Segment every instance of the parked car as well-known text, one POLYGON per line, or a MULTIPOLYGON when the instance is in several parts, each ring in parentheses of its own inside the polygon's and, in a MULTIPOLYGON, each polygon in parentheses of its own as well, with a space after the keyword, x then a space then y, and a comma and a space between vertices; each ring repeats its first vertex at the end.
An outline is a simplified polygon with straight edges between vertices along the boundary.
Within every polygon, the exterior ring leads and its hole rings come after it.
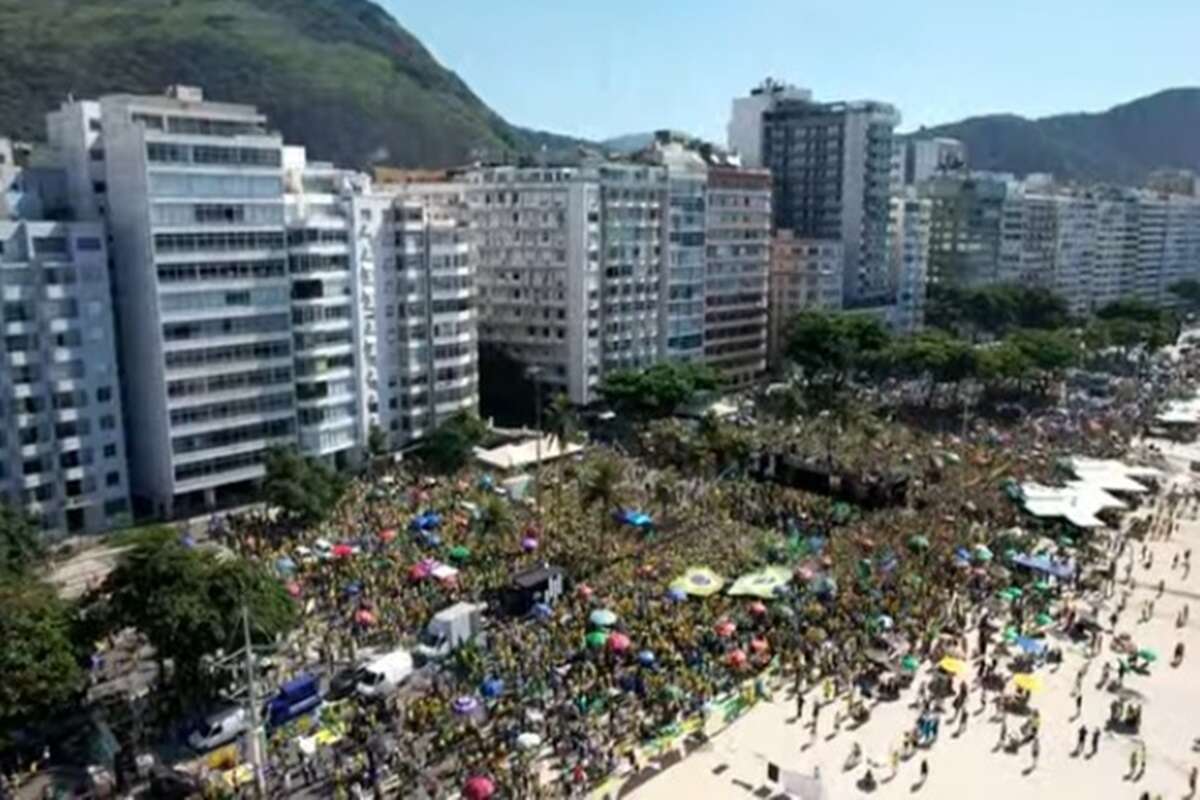
POLYGON ((353 693, 363 674, 362 666, 350 666, 335 673, 330 680, 329 686, 325 697, 331 701, 344 699, 353 693))
POLYGON ((251 729, 250 720, 245 708, 233 707, 210 714, 188 738, 188 745, 198 752, 207 752, 234 741, 251 729))

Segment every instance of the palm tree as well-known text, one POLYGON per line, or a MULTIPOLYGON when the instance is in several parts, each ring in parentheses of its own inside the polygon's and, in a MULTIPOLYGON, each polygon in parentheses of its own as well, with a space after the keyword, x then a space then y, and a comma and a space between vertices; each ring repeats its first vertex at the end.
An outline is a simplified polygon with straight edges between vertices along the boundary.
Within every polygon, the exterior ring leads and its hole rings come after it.
MULTIPOLYGON (((547 410, 547 430, 557 441, 560 451, 568 444, 575 441, 580 431, 580 422, 570 398, 564 393, 558 393, 552 399, 547 410)), ((561 514, 563 502, 563 470, 566 460, 561 457, 557 459, 555 470, 555 499, 556 513, 561 514)))
POLYGON ((584 506, 589 507, 599 504, 606 517, 616 503, 617 491, 624 480, 624 467, 618 460, 610 456, 605 456, 595 461, 584 476, 581 491, 584 506))

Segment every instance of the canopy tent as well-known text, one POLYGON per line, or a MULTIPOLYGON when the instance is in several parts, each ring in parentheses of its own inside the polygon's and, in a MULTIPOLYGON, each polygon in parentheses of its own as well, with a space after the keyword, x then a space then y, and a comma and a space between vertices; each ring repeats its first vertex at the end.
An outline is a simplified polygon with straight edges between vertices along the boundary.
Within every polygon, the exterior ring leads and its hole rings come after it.
POLYGON ((1034 571, 1050 575, 1063 580, 1068 580, 1074 577, 1076 570, 1075 563, 1063 561, 1055 561, 1045 556, 1034 556, 1022 552, 1011 559, 1011 563, 1034 571))
POLYGON ((1104 523, 1095 515, 1104 509, 1126 509, 1124 503, 1104 490, 1082 481, 1074 481, 1063 487, 1052 487, 1034 483, 1023 483, 1019 489, 1019 499, 1025 511, 1039 518, 1061 518, 1080 528, 1104 527, 1104 523))
POLYGON ((761 570, 741 576, 729 589, 727 593, 732 596, 751 596, 769 600, 775 596, 778 590, 784 587, 790 582, 792 574, 786 567, 770 566, 761 570))
POLYGON ((1147 493, 1150 489, 1138 480, 1157 480, 1162 478, 1163 474, 1160 470, 1149 467, 1135 467, 1114 459, 1094 459, 1079 457, 1073 457, 1067 461, 1066 467, 1080 480, 1105 491, 1114 491, 1135 494, 1147 493))
POLYGON ((692 567, 671 584, 671 588, 680 590, 692 596, 705 597, 718 593, 726 584, 723 578, 710 569, 703 567, 692 567))

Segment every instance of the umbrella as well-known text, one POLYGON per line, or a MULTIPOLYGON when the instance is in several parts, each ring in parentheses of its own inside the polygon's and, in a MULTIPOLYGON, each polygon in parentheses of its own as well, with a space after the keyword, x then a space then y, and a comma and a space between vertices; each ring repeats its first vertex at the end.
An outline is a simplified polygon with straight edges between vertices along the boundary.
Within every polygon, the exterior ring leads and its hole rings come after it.
POLYGON ((607 645, 610 650, 617 653, 622 653, 628 651, 633 643, 627 635, 619 632, 611 634, 607 640, 607 645))
POLYGON ((599 609, 592 612, 589 618, 590 623, 595 626, 601 628, 610 627, 616 624, 618 618, 616 614, 608 609, 599 609))
POLYGON ((1037 675, 1026 673, 1014 675, 1014 685, 1023 690, 1031 693, 1039 691, 1043 688, 1043 683, 1041 678, 1037 675))
POLYGON ((346 585, 343 591, 346 596, 356 596, 362 593, 362 582, 355 581, 346 585))
POLYGON ((580 584, 577 588, 577 592, 580 597, 586 600, 591 598, 594 593, 591 587, 586 584, 580 584))
POLYGON ((277 559, 275 563, 275 567, 280 573, 289 574, 295 571, 297 567, 296 563, 292 559, 285 556, 277 559))
POLYGON ((1050 591, 1053 587, 1048 581, 1044 580, 1039 580, 1033 585, 1036 590, 1043 592, 1050 591))
POLYGON ((501 679, 491 678, 482 682, 480 689, 482 695, 486 698, 492 699, 501 695, 504 691, 505 685, 501 679))
POLYGON ((541 736, 532 732, 526 732, 519 735, 516 740, 517 747, 523 750, 533 750, 541 747, 543 741, 541 736))
POLYGON ((915 552, 918 552, 928 550, 930 546, 930 541, 925 535, 914 535, 907 540, 908 547, 915 552))
POLYGON ((287 583, 285 587, 288 594, 294 598, 299 597, 301 593, 301 588, 300 583, 293 581, 287 583))
POLYGON ((601 631, 594 631, 586 635, 585 640, 588 647, 595 648, 603 647, 608 638, 607 634, 601 631))
POLYGON ((915 672, 919 667, 920 662, 915 656, 909 655, 902 658, 900 665, 902 670, 906 672, 915 672))
POLYGON ((476 776, 469 779, 464 786, 462 793, 465 800, 488 800, 495 794, 496 790, 495 785, 491 779, 483 776, 476 776))
POLYGON ((453 711, 458 714, 463 715, 467 715, 472 713, 479 708, 479 701, 471 695, 464 695, 455 699, 452 704, 453 711))
POLYGON ((376 621, 375 615, 370 611, 366 609, 359 609, 354 616, 354 621, 359 624, 364 626, 373 625, 376 621))
POLYGON ((1040 626, 1044 626, 1052 624, 1054 620, 1051 616, 1043 612, 1038 614, 1035 618, 1035 622, 1040 626))
POLYGON ((1015 642, 1019 637, 1018 631, 1014 627, 1010 626, 1003 631, 1003 638, 1009 642, 1015 642))
POLYGON ((749 609, 750 614, 757 616, 762 616, 767 613, 767 609, 766 605, 759 601, 756 601, 750 604, 749 609))
POLYGON ((351 546, 344 544, 337 544, 332 548, 331 553, 334 558, 345 558, 351 556, 353 553, 351 546))
POLYGON ((669 588, 666 594, 667 598, 676 602, 684 600, 687 598, 687 592, 681 588, 672 586, 674 587, 669 588))
POLYGON ((990 562, 993 558, 993 553, 987 546, 980 544, 975 547, 973 551, 973 558, 978 561, 983 562, 990 562))
POLYGON ((394 529, 389 528, 379 531, 378 536, 379 540, 385 543, 389 543, 393 541, 397 538, 398 532, 394 529))
POLYGON ((753 653, 761 653, 769 649, 769 642, 765 639, 760 637, 756 637, 751 640, 750 647, 753 653))
POLYGON ((1158 658, 1158 656, 1156 652, 1152 650, 1143 648, 1137 651, 1137 657, 1142 659, 1149 663, 1155 662, 1158 658))
POLYGON ((1038 654, 1046 650, 1046 643, 1027 637, 1019 637, 1014 641, 1018 647, 1025 652, 1033 654, 1038 654))
POLYGON ((891 630, 894 626, 894 621, 891 616, 884 614, 880 614, 875 619, 875 624, 883 630, 891 630))
POLYGON ((944 671, 956 676, 965 673, 968 668, 967 663, 961 659, 950 657, 945 657, 939 662, 938 666, 944 671))
POLYGON ((672 587, 678 588, 690 595, 705 597, 715 594, 723 588, 725 580, 710 569, 701 567, 694 567, 689 569, 671 584, 672 587))
POLYGON ((419 581, 428 577, 430 573, 429 567, 423 563, 419 563, 413 565, 409 570, 408 575, 410 580, 414 581, 419 581))
POLYGON ((637 656, 638 662, 644 666, 652 666, 656 661, 656 656, 651 650, 641 650, 637 656))
POLYGON ((747 656, 745 652, 739 648, 729 653, 727 657, 729 665, 735 668, 742 668, 747 662, 747 656))
POLYGON ((539 543, 538 539, 531 537, 526 537, 522 539, 521 544, 522 550, 526 552, 532 552, 538 549, 539 543))
POLYGON ((467 547, 461 545, 450 548, 449 555, 450 558, 456 561, 465 561, 470 557, 471 551, 467 547))
POLYGON ((426 531, 421 534, 422 541, 427 545, 431 547, 440 547, 442 543, 442 538, 435 532, 426 531))
POLYGON ((728 638, 736 632, 737 628, 733 622, 728 620, 723 620, 714 627, 714 632, 719 636, 723 638, 728 638))
POLYGON ((533 606, 532 612, 536 618, 545 620, 550 618, 553 614, 552 608, 548 604, 542 603, 538 603, 533 606))

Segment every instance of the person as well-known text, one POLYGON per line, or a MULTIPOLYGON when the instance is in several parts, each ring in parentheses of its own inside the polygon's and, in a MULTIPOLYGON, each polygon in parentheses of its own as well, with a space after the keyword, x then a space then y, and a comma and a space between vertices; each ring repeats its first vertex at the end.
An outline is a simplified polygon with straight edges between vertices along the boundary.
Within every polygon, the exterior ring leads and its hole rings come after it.
POLYGON ((1198 775, 1199 769, 1195 766, 1193 766, 1190 771, 1188 780, 1189 796, 1193 796, 1196 794, 1198 775))
POLYGON ((927 760, 923 758, 920 765, 920 781, 923 785, 927 779, 929 773, 929 769, 927 760))
POLYGON ((796 701, 796 717, 798 721, 802 718, 805 699, 802 693, 797 692, 796 701))
POLYGON ((1098 726, 1093 730, 1091 745, 1091 755, 1095 755, 1098 751, 1098 746, 1101 732, 1101 728, 1098 726))
POLYGON ((1184 657, 1184 651, 1185 647, 1184 643, 1181 641, 1176 644, 1174 652, 1174 663, 1177 665, 1181 663, 1184 657))
POLYGON ((1086 745, 1088 730, 1084 724, 1079 730, 1077 744, 1077 752, 1082 753, 1086 745))
POLYGON ((1081 715, 1082 699, 1082 694, 1080 693, 1076 695, 1075 702, 1075 715, 1077 719, 1081 715))
POLYGON ((1037 765, 1040 753, 1040 740, 1036 735, 1032 741, 1031 750, 1033 767, 1037 765))

